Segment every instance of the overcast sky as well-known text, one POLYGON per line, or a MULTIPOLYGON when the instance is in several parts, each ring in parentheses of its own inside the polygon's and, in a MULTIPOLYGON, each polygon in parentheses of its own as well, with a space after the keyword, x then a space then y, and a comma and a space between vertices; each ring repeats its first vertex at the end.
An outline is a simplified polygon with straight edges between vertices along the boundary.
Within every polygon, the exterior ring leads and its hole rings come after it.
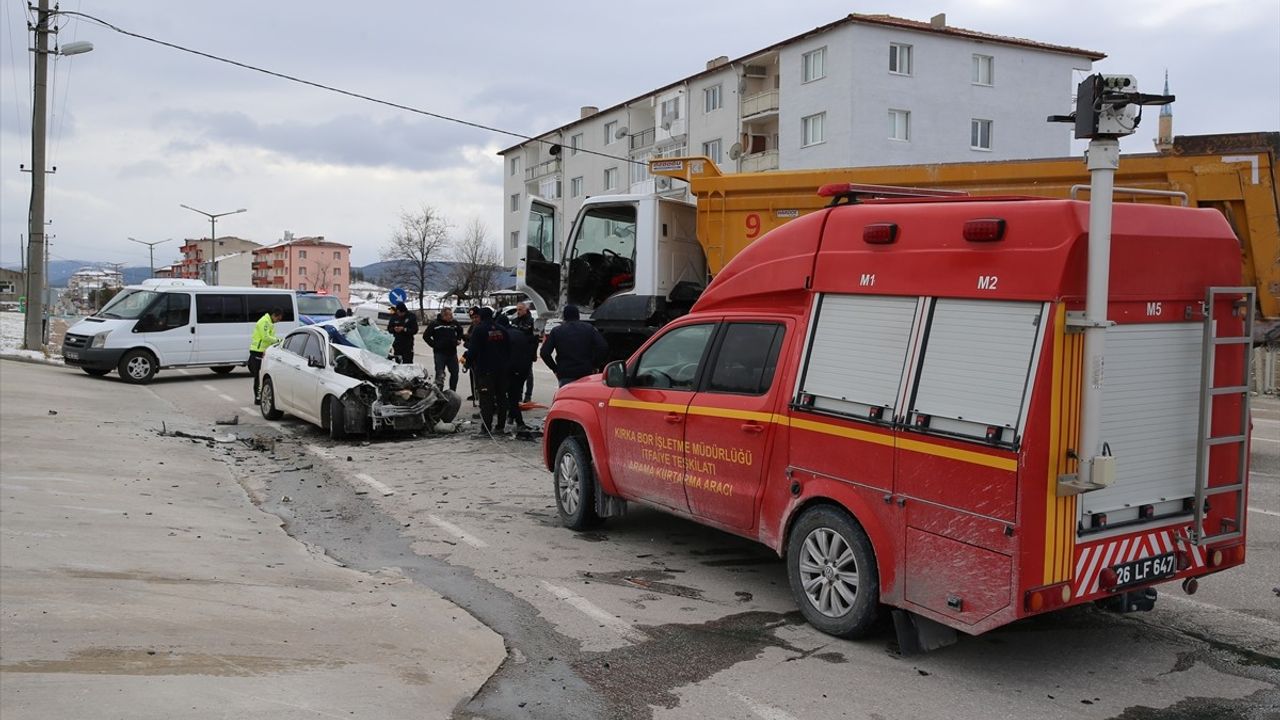
MULTIPOLYGON (((62 0, 62 9, 82 11, 139 34, 400 103, 533 136, 574 119, 581 105, 606 107, 701 70, 716 55, 736 57, 853 13, 885 13, 920 21, 944 11, 951 26, 1095 50, 1109 55, 1094 70, 1135 75, 1143 91, 1159 92, 1166 67, 1174 94, 1175 134, 1280 130, 1280 3, 1275 0, 1007 0, 839 2, 655 1, 622 5, 584 1, 435 3, 398 1, 366 4, 325 0, 220 0, 216 2, 62 0)), ((427 203, 439 209, 460 229, 474 216, 486 221, 496 246, 503 206, 501 159, 494 153, 518 140, 317 90, 164 48, 86 22, 63 18, 60 41, 90 40, 94 52, 56 61, 51 92, 50 165, 47 208, 54 258, 147 264, 147 249, 127 241, 208 236, 208 220, 179 206, 180 202, 214 213, 247 207, 248 212, 220 220, 217 233, 271 243, 287 231, 351 244, 353 264, 375 262, 402 209, 427 203)), ((31 177, 17 166, 30 163, 31 75, 26 0, 0 0, 0 263, 17 265, 20 234, 25 236, 31 177)), ((1156 124, 1151 113, 1138 134, 1122 141, 1125 152, 1148 152, 1156 124)), ((157 247, 157 265, 175 260, 178 242, 157 247)))

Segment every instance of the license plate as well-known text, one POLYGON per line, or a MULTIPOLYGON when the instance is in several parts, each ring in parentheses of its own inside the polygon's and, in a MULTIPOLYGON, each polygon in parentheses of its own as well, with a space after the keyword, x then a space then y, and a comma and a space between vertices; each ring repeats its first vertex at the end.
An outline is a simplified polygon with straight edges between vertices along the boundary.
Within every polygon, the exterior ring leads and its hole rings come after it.
POLYGON ((77 360, 80 358, 80 354, 77 352, 64 352, 64 359, 77 360))
POLYGON ((1112 567, 1116 575, 1116 589, 1129 586, 1151 582, 1172 577, 1176 574, 1177 567, 1176 554, 1170 553, 1162 555, 1154 556, 1112 567))

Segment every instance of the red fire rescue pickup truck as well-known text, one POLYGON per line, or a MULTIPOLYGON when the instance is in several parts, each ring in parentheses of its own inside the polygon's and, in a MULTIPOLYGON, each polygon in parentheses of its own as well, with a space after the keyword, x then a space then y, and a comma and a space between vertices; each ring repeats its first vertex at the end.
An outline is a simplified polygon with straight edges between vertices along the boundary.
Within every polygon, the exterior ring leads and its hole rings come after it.
POLYGON ((1094 377, 1084 369, 1079 313, 1085 302, 1089 204, 1070 200, 929 198, 839 204, 792 221, 747 247, 715 279, 690 313, 666 325, 631 357, 559 390, 547 419, 543 452, 563 524, 585 528, 637 501, 763 543, 784 557, 794 595, 807 620, 826 633, 846 637, 865 635, 886 607, 931 648, 956 630, 975 635, 1034 614, 1096 600, 1120 610, 1150 609, 1157 583, 1179 580, 1194 593, 1195 579, 1244 562, 1248 447, 1247 347, 1254 300, 1242 282, 1237 240, 1221 212, 1120 202, 1114 206, 1101 436, 1115 469, 1109 486, 1081 487, 1075 478, 1082 384, 1094 377))

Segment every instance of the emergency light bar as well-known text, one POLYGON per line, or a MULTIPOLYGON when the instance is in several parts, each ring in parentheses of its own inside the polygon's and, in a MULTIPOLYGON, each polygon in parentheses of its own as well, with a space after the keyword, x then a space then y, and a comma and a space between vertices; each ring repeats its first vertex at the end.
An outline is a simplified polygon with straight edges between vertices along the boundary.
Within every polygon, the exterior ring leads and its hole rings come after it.
POLYGON ((829 183, 818 188, 818 196, 833 198, 833 205, 844 199, 852 203, 862 198, 917 198, 940 197, 964 197, 970 194, 966 191, 948 190, 867 184, 847 183, 829 183))

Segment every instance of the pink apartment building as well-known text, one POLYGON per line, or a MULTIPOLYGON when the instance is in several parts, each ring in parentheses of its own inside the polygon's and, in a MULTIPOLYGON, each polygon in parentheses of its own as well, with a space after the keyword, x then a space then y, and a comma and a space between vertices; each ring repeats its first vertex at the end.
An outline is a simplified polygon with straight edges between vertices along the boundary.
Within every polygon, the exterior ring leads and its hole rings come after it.
POLYGON ((350 287, 350 246, 324 240, 323 236, 299 238, 253 250, 252 277, 253 285, 257 287, 271 287, 298 290, 321 291, 343 298, 350 287))

